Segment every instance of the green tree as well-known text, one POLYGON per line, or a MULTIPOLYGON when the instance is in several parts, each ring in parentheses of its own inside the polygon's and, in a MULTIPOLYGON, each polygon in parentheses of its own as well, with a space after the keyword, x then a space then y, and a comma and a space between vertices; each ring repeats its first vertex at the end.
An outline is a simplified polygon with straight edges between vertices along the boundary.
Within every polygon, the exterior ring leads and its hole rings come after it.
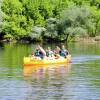
POLYGON ((0 34, 2 30, 2 25, 3 21, 2 16, 3 18, 3 12, 1 10, 2 0, 0 2, 0 34))
POLYGON ((62 35, 60 36, 64 36, 62 38, 68 41, 69 40, 71 40, 69 39, 73 37, 77 34, 80 34, 88 32, 87 31, 87 25, 86 27, 87 22, 91 21, 89 20, 90 14, 90 12, 88 8, 84 7, 73 6, 73 7, 67 9, 62 11, 61 13, 61 17, 60 20, 62 25, 60 25, 64 28, 62 28, 63 30, 62 31, 62 35))
POLYGON ((47 19, 47 20, 46 24, 47 22, 46 26, 46 30, 47 29, 45 33, 45 37, 53 39, 56 39, 57 35, 57 19, 55 18, 51 18, 47 19))
POLYGON ((3 20, 1 15, 0 18, 0 32, 6 35, 3 37, 10 38, 21 39, 29 37, 32 39, 34 37, 38 39, 42 39, 45 37, 51 39, 62 41, 67 40, 71 40, 74 36, 75 38, 76 34, 83 36, 89 34, 89 36, 94 36, 99 35, 100 31, 99 26, 100 28, 100 0, 3 0, 2 7, 0 2, 0 15, 4 14, 3 15, 3 20), (42 28, 46 29, 45 33, 44 30, 42 33, 42 28), (37 30, 38 28, 38 32, 37 30))
POLYGON ((37 41, 43 41, 44 35, 44 34, 46 30, 44 27, 36 26, 34 26, 31 33, 29 34, 31 35, 29 35, 32 41, 34 40, 37 41))
POLYGON ((100 8, 99 10, 98 8, 94 6, 92 7, 91 8, 92 17, 91 15, 92 25, 94 25, 91 30, 92 30, 89 35, 91 36, 95 36, 99 34, 100 32, 99 27, 100 29, 100 8))
POLYGON ((20 0, 4 0, 3 3, 2 7, 2 11, 5 13, 4 17, 3 21, 4 19, 3 23, 3 27, 2 25, 3 29, 3 33, 5 33, 5 35, 11 34, 14 38, 19 39, 26 36, 30 33, 32 24, 32 20, 31 19, 27 19, 26 16, 22 15, 23 7, 21 2, 18 1, 20 0))

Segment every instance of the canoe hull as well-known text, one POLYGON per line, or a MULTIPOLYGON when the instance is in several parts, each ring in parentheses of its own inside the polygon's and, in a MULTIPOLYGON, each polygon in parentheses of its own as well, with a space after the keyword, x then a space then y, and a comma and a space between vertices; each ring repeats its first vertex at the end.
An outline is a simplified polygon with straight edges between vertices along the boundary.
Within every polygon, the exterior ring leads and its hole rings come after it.
POLYGON ((41 59, 43 60, 39 59, 33 59, 30 57, 24 57, 24 66, 34 66, 38 65, 36 66, 42 65, 46 65, 59 64, 66 64, 70 62, 71 62, 71 55, 68 55, 67 58, 63 58, 55 59, 41 59))

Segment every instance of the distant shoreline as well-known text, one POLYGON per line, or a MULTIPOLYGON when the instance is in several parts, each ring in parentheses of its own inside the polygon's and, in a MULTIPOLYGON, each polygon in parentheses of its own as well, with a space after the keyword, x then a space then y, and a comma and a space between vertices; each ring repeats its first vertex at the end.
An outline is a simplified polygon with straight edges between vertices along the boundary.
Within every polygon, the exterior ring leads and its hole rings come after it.
POLYGON ((75 38, 75 42, 79 42, 90 43, 96 43, 100 42, 100 36, 95 36, 97 37, 77 37, 75 38))
MULTIPOLYGON (((100 36, 95 36, 97 37, 75 37, 75 39, 71 42, 77 42, 90 43, 99 43, 100 41, 100 36)), ((22 41, 13 40, 9 41, 5 39, 4 40, 0 40, 1 43, 41 43, 41 41, 33 41, 33 42, 26 40, 20 40, 22 41)), ((54 40, 54 42, 55 42, 55 41, 54 40)), ((66 42, 66 41, 65 40, 65 42, 66 42)))

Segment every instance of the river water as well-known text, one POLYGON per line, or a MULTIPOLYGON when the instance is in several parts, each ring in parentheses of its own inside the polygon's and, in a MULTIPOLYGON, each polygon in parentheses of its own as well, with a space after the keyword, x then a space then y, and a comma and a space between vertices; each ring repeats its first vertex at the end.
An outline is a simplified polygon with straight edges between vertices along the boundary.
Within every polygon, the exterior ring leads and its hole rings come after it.
MULTIPOLYGON (((42 67, 36 67, 38 66, 30 67, 23 67, 23 57, 29 55, 35 49, 36 45, 34 44, 0 44, 0 100, 100 100, 100 44, 98 43, 94 44, 84 43, 73 43, 68 45, 68 49, 70 52, 72 56, 72 63, 67 65, 58 66, 50 65, 52 66, 42 67)), ((45 48, 48 45, 44 45, 45 48)), ((51 46, 54 47, 54 45, 51 46)))

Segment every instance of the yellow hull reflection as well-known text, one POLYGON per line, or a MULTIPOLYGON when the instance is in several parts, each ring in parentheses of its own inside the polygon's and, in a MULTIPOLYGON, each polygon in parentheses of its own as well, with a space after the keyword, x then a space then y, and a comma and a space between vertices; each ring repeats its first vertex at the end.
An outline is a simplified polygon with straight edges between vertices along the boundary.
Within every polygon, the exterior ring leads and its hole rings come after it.
POLYGON ((47 76, 51 74, 56 74, 54 73, 59 74, 68 73, 69 72, 71 67, 71 63, 67 63, 69 64, 61 64, 63 65, 55 64, 51 65, 39 66, 24 66, 23 72, 24 76, 32 76, 36 78, 43 77, 45 77, 46 74, 47 76))

